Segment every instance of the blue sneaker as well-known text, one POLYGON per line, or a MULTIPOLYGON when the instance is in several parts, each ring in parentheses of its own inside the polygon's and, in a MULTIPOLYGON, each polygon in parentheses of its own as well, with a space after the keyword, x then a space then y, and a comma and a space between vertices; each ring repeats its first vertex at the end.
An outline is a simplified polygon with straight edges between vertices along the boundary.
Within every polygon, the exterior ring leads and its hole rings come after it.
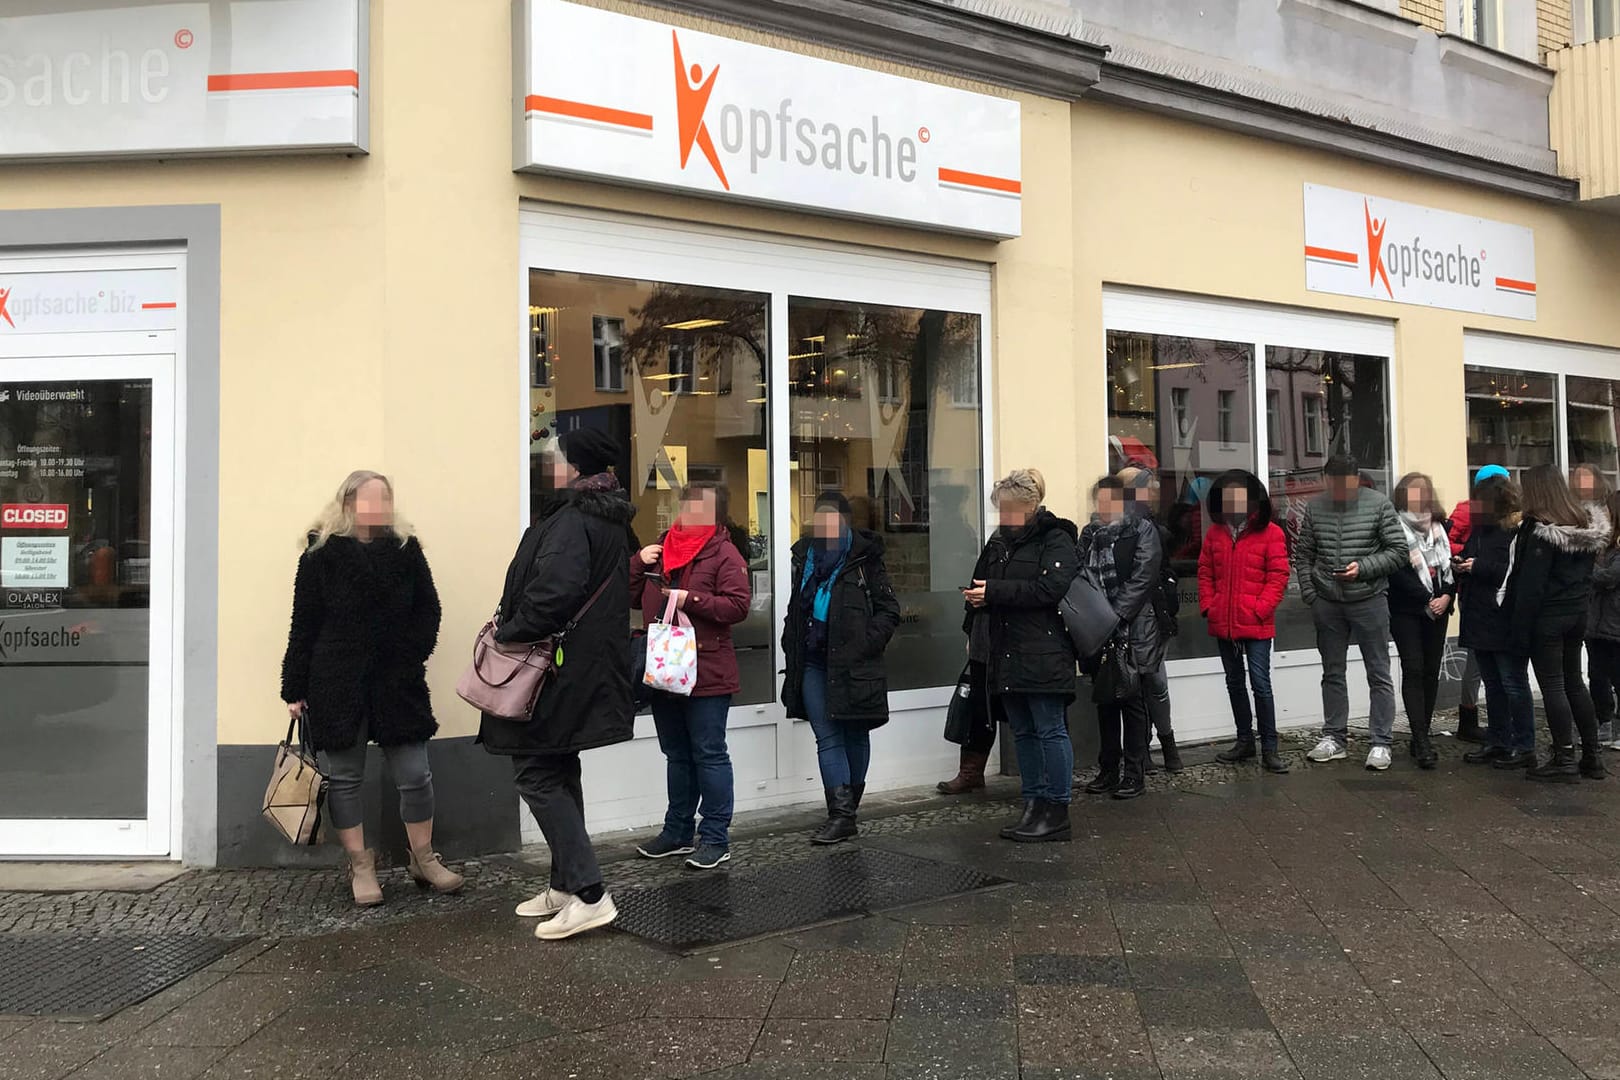
POLYGON ((680 843, 669 839, 662 833, 650 841, 637 846, 637 851, 644 857, 655 859, 660 859, 675 855, 691 854, 695 849, 690 842, 680 843))
POLYGON ((686 866, 696 869, 712 869, 731 859, 729 850, 718 845, 702 844, 692 856, 686 860, 686 866))

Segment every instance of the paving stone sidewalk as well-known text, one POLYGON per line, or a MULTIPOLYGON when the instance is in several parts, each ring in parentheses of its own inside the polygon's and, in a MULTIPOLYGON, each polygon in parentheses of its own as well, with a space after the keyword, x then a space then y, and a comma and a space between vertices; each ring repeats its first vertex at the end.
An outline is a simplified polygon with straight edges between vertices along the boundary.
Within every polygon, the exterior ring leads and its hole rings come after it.
MULTIPOLYGON (((1225 783, 1165 787, 1137 801, 1078 800, 1074 843, 1020 847, 993 836, 1008 807, 979 802, 874 822, 861 844, 985 869, 1011 886, 684 957, 613 932, 545 946, 510 911, 536 873, 519 860, 485 864, 468 895, 446 906, 313 936, 259 938, 165 992, 96 1025, 0 1017, 0 1080, 83 1078, 618 1078, 709 1076, 730 1080, 1148 1080, 1234 1080, 1253 1077, 1499 1080, 1620 1076, 1620 780, 1551 789, 1461 763, 1451 745, 1437 773, 1419 773, 1401 753, 1388 774, 1368 774, 1354 760, 1273 777, 1237 769, 1225 783)), ((750 841, 764 859, 825 858, 787 835, 750 841)), ((609 880, 622 889, 648 863, 611 865, 609 880)))

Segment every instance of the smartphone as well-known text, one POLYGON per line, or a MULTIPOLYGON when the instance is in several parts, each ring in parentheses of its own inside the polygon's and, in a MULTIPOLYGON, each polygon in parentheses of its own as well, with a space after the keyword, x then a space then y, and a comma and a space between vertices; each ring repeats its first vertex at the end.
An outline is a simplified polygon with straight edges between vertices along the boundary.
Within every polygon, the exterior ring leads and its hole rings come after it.
POLYGON ((653 570, 644 571, 643 577, 659 585, 667 585, 667 578, 660 572, 653 570))
POLYGON ((1334 576, 1343 576, 1347 574, 1349 570, 1348 564, 1331 570, 1331 574, 1334 576))

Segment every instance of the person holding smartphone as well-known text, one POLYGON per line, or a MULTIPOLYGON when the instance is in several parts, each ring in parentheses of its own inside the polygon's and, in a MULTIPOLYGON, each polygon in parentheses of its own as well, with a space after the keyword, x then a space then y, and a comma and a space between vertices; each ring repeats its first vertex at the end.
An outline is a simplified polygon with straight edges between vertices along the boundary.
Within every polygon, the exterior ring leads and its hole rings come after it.
POLYGON ((1356 461, 1343 453, 1332 455, 1323 469, 1327 492, 1308 503, 1300 528, 1295 559, 1302 600, 1313 612, 1322 664, 1323 730, 1320 742, 1306 755, 1310 761, 1321 763, 1347 758, 1349 704, 1345 667, 1350 642, 1357 644, 1366 670, 1371 700, 1369 770, 1381 771, 1390 767, 1395 703, 1389 655, 1390 619, 1386 596, 1389 576, 1410 563, 1406 536, 1391 500, 1362 485, 1356 461))

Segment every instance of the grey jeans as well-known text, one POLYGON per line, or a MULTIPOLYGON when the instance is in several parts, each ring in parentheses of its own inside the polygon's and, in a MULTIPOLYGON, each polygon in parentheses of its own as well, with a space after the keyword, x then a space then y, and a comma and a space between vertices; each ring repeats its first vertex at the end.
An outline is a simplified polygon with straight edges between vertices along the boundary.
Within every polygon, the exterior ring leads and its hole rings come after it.
POLYGON ((580 757, 576 752, 512 757, 516 790, 530 810, 545 838, 551 857, 550 887, 573 895, 602 882, 602 872, 585 826, 580 757))
MULTIPOLYGON (((408 824, 431 820, 434 815, 434 794, 426 741, 381 747, 390 775, 399 794, 401 819, 408 824)), ((364 779, 368 743, 363 740, 346 750, 325 752, 328 783, 326 804, 330 823, 336 830, 360 826, 364 819, 361 793, 364 779)))
POLYGON ((1389 652, 1390 621, 1386 597, 1377 596, 1362 601, 1341 603, 1319 597, 1312 606, 1322 664, 1323 734, 1345 741, 1348 729, 1349 700, 1346 676, 1348 648, 1352 641, 1357 645, 1364 663, 1370 694, 1370 738, 1373 746, 1392 746, 1395 699, 1389 652))

